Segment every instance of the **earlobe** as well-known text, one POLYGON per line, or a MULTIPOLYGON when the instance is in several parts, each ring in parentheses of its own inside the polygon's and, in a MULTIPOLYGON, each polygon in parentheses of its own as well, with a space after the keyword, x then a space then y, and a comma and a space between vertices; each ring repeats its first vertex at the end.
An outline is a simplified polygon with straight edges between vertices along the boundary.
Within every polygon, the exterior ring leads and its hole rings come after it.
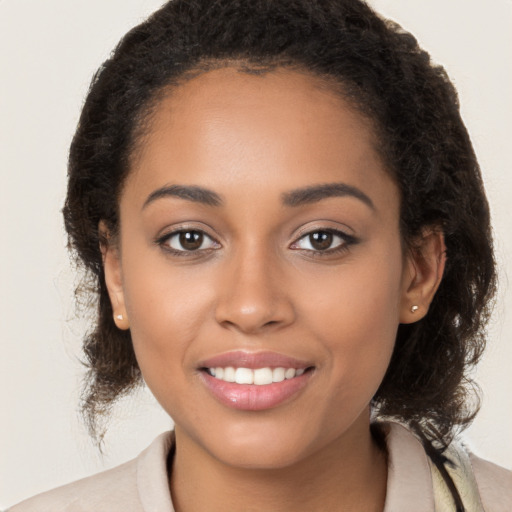
POLYGON ((106 286, 108 291, 113 313, 113 319, 117 327, 122 330, 127 330, 130 326, 128 317, 125 306, 123 286, 122 271, 120 259, 119 250, 113 239, 104 221, 100 221, 99 225, 100 243, 100 248, 102 256, 106 286))
POLYGON ((409 250, 404 269, 402 299, 400 314, 400 323, 412 323, 418 321, 426 315, 443 276, 446 260, 446 249, 443 232, 439 229, 428 228, 414 246, 409 250))

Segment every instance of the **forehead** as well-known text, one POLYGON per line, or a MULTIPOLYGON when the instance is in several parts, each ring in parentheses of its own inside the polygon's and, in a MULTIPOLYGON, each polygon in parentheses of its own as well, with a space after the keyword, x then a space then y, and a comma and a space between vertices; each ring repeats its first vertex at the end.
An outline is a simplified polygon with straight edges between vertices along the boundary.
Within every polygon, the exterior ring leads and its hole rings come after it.
POLYGON ((274 189, 282 191, 310 184, 349 180, 353 186, 375 188, 376 181, 389 180, 376 149, 377 142, 371 122, 351 106, 333 84, 307 73, 282 69, 258 75, 242 72, 235 68, 223 68, 200 74, 178 86, 172 87, 156 106, 145 136, 141 140, 128 183, 133 183, 138 190, 174 183, 200 185, 215 189, 220 186, 229 189, 243 184, 244 189, 255 191, 272 183, 274 189))

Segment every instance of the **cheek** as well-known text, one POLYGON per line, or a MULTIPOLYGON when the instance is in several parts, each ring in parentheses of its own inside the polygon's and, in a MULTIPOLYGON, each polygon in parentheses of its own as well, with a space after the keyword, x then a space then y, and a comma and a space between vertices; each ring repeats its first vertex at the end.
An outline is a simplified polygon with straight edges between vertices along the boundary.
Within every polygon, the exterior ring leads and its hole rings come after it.
POLYGON ((317 280, 315 288, 310 294, 308 304, 302 307, 308 310, 309 324, 328 352, 328 364, 332 365, 333 375, 343 376, 343 385, 352 389, 377 388, 385 374, 394 346, 398 327, 401 298, 401 284, 402 258, 399 249, 386 254, 381 252, 381 257, 355 259, 345 266, 341 266, 337 272, 325 277, 322 288, 322 280, 317 280))
POLYGON ((177 374, 170 371, 172 367, 184 366, 189 351, 203 326, 204 320, 210 313, 212 297, 202 275, 205 271, 198 269, 193 270, 174 268, 162 257, 145 258, 141 253, 141 257, 127 257, 124 263, 124 286, 125 300, 135 352, 146 382, 160 378, 168 379, 177 374))

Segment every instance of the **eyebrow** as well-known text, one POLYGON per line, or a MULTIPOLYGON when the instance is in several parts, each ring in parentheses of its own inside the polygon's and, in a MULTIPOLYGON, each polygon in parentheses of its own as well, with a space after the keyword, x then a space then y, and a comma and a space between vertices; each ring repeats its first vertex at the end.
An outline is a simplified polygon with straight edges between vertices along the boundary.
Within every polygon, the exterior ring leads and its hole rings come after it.
POLYGON ((344 197, 346 196, 353 197, 361 201, 374 211, 376 207, 370 197, 358 188, 344 183, 325 183, 306 187, 290 191, 282 194, 282 200, 284 205, 294 207, 317 202, 330 197, 344 197))
MULTIPOLYGON (((373 210, 375 210, 374 204, 370 198, 358 188, 344 183, 324 183, 326 184, 313 185, 283 193, 281 197, 282 201, 285 206, 295 207, 307 204, 315 203, 327 198, 334 197, 343 197, 347 196, 357 198, 373 210)), ((203 187, 192 185, 167 185, 152 192, 144 202, 143 209, 156 200, 167 197, 174 197, 210 206, 221 206, 223 202, 222 198, 215 192, 209 189, 203 187)))
POLYGON ((152 192, 145 201, 142 209, 146 208, 148 205, 157 200, 166 197, 174 197, 198 203, 204 204, 208 206, 218 206, 222 205, 222 199, 218 194, 208 189, 198 186, 174 185, 167 185, 152 192))

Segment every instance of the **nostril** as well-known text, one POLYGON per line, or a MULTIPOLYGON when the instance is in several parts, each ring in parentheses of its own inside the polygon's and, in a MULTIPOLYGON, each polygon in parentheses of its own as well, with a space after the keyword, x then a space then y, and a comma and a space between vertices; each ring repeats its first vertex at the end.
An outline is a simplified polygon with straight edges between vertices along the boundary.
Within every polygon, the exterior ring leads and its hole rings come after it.
POLYGON ((235 290, 226 291, 219 296, 215 309, 215 317, 218 323, 226 328, 235 328, 243 332, 251 333, 283 327, 292 323, 295 317, 293 306, 285 295, 270 295, 267 289, 247 282, 244 287, 239 284, 235 290))

